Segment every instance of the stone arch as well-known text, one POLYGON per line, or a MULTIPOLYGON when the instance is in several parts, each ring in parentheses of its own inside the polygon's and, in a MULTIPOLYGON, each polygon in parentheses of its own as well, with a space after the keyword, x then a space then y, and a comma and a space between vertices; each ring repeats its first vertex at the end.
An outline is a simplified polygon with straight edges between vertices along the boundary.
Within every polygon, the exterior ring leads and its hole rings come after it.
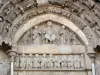
POLYGON ((85 45, 89 45, 88 41, 84 33, 74 24, 70 21, 68 20, 64 17, 58 16, 59 15, 49 14, 45 14, 43 15, 37 16, 30 20, 25 24, 24 23, 23 27, 20 28, 15 35, 13 40, 13 44, 17 44, 17 43, 22 35, 28 30, 34 26, 42 22, 50 20, 60 23, 66 26, 78 35, 81 39, 85 45))

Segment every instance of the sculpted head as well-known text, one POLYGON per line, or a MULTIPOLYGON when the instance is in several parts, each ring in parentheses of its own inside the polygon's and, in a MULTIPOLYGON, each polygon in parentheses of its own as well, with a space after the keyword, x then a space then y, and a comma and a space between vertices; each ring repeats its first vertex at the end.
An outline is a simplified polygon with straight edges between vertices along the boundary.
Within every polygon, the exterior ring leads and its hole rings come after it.
POLYGON ((39 55, 37 54, 34 56, 39 57, 39 55))
POLYGON ((33 54, 29 54, 30 58, 32 55, 33 54))
POLYGON ((63 24, 62 28, 65 29, 66 28, 63 24))
POLYGON ((43 54, 43 57, 46 57, 46 54, 43 54))
POLYGON ((24 52, 22 55, 23 56, 25 56, 24 52))
POLYGON ((52 54, 50 54, 49 57, 52 57, 52 54))
POLYGON ((47 26, 52 26, 52 22, 50 21, 48 21, 47 24, 47 26))

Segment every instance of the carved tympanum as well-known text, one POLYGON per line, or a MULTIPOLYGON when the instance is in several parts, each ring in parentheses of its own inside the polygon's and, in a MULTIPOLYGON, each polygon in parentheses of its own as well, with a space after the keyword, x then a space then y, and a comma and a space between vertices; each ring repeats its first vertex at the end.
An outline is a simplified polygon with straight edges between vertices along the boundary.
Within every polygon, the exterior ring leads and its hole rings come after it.
POLYGON ((70 30, 70 29, 65 26, 55 22, 49 21, 42 23, 41 24, 37 26, 38 25, 35 26, 31 29, 26 32, 21 39, 20 41, 19 39, 19 44, 23 44, 21 45, 25 44, 28 45, 29 44, 38 45, 45 44, 49 44, 64 45, 78 45, 83 44, 78 39, 75 33, 70 30))

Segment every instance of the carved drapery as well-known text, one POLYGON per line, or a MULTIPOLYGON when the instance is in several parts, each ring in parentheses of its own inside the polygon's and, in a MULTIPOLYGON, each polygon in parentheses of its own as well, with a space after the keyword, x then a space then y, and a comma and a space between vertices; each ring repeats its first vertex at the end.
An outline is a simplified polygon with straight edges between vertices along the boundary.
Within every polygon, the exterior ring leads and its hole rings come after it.
POLYGON ((67 27, 56 22, 48 21, 46 22, 45 22, 36 26, 35 26, 26 32, 19 41, 19 44, 27 45, 30 44, 31 46, 31 44, 35 45, 48 44, 64 45, 82 45, 82 42, 78 39, 77 35, 68 28, 67 27))
POLYGON ((30 70, 34 70, 32 71, 37 70, 55 70, 53 71, 58 70, 85 70, 85 67, 84 54, 82 54, 76 55, 78 54, 72 55, 63 55, 59 54, 61 55, 51 54, 21 54, 17 55, 17 56, 15 60, 15 70, 23 70, 21 71, 30 70))

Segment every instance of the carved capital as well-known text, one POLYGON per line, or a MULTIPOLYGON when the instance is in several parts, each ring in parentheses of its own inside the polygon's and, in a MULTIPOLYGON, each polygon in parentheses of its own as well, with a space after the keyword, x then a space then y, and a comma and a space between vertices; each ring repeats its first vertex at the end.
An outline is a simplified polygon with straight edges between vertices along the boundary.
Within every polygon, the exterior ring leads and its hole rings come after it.
POLYGON ((14 56, 14 58, 17 54, 17 45, 13 45, 12 48, 12 50, 10 50, 9 49, 8 54, 10 57, 14 56))
POLYGON ((92 63, 96 62, 95 61, 96 55, 96 53, 88 53, 88 55, 91 59, 92 63))

